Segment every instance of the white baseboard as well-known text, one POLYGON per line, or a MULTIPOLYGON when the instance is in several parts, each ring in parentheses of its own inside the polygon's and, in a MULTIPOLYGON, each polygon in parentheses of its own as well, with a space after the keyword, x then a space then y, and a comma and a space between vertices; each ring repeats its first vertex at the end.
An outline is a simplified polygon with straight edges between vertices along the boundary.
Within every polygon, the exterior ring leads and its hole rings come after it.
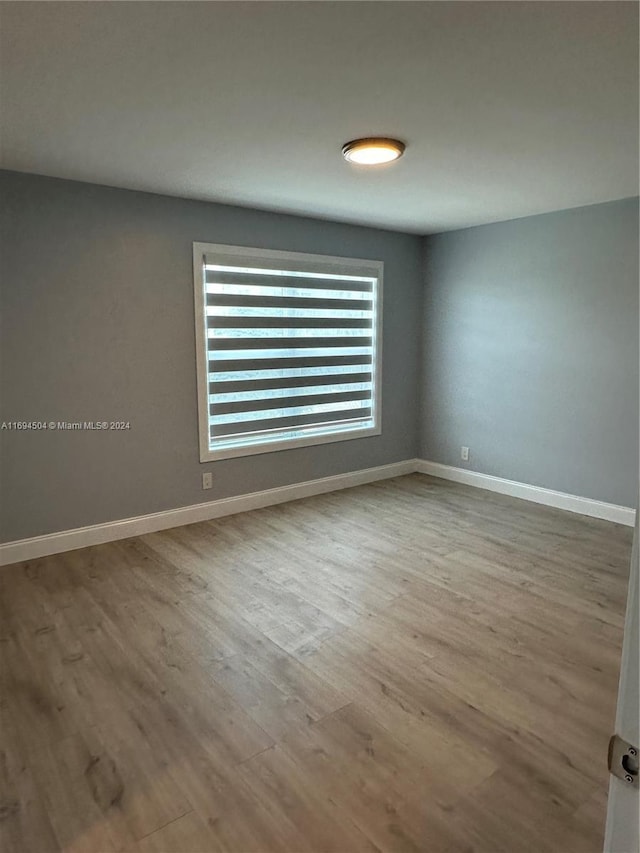
POLYGON ((477 472, 420 459, 415 461, 418 472, 510 496, 588 516, 607 520, 633 527, 635 520, 635 509, 569 494, 477 472))
POLYGON ((399 462, 242 495, 150 514, 103 523, 6 543, 0 545, 0 566, 175 527, 278 504, 289 501, 417 472, 589 516, 633 526, 635 519, 635 509, 568 494, 420 459, 411 459, 399 462))
POLYGON ((417 470, 417 460, 412 459, 376 467, 327 477, 247 494, 145 515, 113 521, 10 542, 0 545, 0 566, 171 528, 277 504, 306 497, 412 473, 417 470))

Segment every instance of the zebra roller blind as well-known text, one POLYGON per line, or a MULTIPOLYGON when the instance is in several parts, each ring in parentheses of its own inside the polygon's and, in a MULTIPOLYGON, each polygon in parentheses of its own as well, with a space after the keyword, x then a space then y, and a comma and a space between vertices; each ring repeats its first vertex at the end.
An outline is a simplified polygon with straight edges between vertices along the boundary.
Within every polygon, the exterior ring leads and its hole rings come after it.
POLYGON ((290 446, 359 437, 379 432, 379 340, 382 263, 376 262, 198 244, 193 248, 196 271, 196 312, 199 323, 201 453, 206 460, 281 449, 290 446))

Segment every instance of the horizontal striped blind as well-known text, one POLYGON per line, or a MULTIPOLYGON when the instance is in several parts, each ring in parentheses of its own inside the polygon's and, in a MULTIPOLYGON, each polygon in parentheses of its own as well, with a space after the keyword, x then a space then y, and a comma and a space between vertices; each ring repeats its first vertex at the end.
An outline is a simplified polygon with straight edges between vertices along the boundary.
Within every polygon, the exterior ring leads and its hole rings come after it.
POLYGON ((257 259, 248 267, 248 258, 206 256, 204 260, 204 295, 206 338, 209 443, 210 450, 364 429, 374 426, 375 354, 377 279, 374 275, 352 275, 299 267, 276 269, 273 263, 266 267, 257 259))

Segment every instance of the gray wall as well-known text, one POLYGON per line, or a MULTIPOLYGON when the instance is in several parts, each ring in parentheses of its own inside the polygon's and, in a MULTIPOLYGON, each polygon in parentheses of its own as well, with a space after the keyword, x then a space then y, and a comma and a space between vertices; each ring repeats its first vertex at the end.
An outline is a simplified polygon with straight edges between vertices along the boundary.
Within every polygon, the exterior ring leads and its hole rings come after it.
POLYGON ((411 458, 415 456, 624 505, 635 505, 638 461, 638 200, 627 200, 433 236, 425 239, 391 232, 1 171, 0 265, 2 310, 0 420, 129 420, 132 428, 124 432, 0 432, 2 542, 152 512, 411 458), (202 465, 198 458, 197 413, 191 245, 196 240, 384 260, 383 435, 202 465), (214 471, 214 489, 202 492, 200 473, 214 471), (460 445, 471 447, 470 463, 460 461, 460 445))
POLYGON ((638 470, 638 200, 631 199, 431 236, 425 240, 426 292, 424 301, 421 456, 427 459, 621 505, 635 506, 638 470), (469 464, 460 460, 460 446, 470 446, 469 464))
POLYGON ((414 236, 27 175, 3 172, 0 177, 3 217, 1 253, 2 313, 2 420, 129 420, 132 428, 125 432, 2 432, 2 541, 7 541, 152 512, 416 457, 418 445, 417 388, 422 278, 420 238, 414 236), (201 465, 198 451, 192 260, 193 240, 384 260, 385 266, 383 357, 383 435, 201 465), (200 473, 214 470, 214 489, 202 492, 200 473))

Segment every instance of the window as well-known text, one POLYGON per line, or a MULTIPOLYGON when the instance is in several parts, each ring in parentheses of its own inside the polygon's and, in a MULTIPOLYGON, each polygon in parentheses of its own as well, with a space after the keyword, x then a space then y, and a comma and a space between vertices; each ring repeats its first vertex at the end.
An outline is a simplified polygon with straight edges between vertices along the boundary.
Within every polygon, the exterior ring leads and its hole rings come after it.
POLYGON ((383 262, 194 243, 194 266, 200 443, 201 462, 380 434, 380 353, 383 262))

